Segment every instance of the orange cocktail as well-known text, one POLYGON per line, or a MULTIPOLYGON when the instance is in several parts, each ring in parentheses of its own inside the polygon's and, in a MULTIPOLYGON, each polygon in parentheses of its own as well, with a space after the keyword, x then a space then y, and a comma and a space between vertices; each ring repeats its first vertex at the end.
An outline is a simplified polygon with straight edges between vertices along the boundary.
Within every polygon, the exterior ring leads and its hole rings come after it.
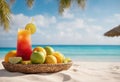
POLYGON ((30 60, 30 57, 32 53, 31 39, 31 34, 29 30, 19 29, 18 31, 17 44, 17 55, 18 57, 22 57, 23 60, 30 60))

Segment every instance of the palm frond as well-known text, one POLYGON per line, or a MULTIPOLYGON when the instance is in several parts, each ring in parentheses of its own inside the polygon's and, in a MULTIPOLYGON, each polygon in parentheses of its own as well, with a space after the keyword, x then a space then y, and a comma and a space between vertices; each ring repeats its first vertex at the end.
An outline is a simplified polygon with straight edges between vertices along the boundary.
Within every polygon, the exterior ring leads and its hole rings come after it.
POLYGON ((33 8, 32 7, 34 3, 34 0, 26 0, 26 2, 29 8, 33 8))
POLYGON ((62 12, 63 13, 65 8, 69 8, 71 4, 71 0, 60 0, 59 5, 59 12, 62 16, 62 12))
POLYGON ((10 16, 10 12, 11 14, 10 8, 6 1, 7 0, 0 0, 0 25, 4 26, 4 29, 7 31, 9 28, 10 16))
POLYGON ((77 0, 78 5, 83 9, 85 8, 86 0, 77 0))

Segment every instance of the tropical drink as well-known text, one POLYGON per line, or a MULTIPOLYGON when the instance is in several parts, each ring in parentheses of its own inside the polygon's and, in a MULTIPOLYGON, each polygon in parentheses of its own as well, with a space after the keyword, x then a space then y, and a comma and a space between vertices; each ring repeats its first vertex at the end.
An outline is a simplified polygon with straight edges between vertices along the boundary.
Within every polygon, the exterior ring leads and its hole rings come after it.
POLYGON ((18 31, 17 44, 17 55, 18 57, 22 57, 23 60, 30 60, 30 57, 32 53, 31 39, 31 32, 29 30, 19 29, 18 31))

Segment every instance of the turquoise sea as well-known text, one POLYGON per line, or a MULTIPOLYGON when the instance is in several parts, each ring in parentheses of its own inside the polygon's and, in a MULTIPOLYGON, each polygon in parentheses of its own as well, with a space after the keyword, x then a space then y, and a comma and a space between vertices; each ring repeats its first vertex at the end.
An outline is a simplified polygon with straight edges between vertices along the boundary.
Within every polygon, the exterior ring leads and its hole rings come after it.
MULTIPOLYGON (((120 63, 120 45, 49 45, 51 46, 56 50, 54 51, 59 51, 65 55, 67 57, 69 57, 74 60, 87 61, 119 61, 120 63)), ((0 58, 3 58, 7 52, 11 50, 15 50, 17 48, 6 48, 0 47, 0 58)), ((38 46, 40 45, 33 45, 32 48, 36 48, 34 47, 38 46)), ((41 45, 40 46, 44 47, 47 45, 41 45)))

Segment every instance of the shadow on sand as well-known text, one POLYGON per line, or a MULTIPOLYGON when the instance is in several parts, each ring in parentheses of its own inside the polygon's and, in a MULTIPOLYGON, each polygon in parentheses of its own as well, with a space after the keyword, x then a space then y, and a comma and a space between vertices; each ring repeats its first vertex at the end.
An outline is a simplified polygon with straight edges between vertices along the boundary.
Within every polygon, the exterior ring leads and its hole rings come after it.
POLYGON ((0 69, 0 77, 10 77, 19 76, 32 75, 45 75, 43 76, 54 74, 52 73, 44 73, 32 74, 28 74, 16 72, 10 72, 4 69, 0 69))
POLYGON ((17 76, 21 76, 25 75, 25 74, 14 72, 10 73, 12 72, 7 71, 4 69, 0 69, 0 77, 12 77, 17 76))

